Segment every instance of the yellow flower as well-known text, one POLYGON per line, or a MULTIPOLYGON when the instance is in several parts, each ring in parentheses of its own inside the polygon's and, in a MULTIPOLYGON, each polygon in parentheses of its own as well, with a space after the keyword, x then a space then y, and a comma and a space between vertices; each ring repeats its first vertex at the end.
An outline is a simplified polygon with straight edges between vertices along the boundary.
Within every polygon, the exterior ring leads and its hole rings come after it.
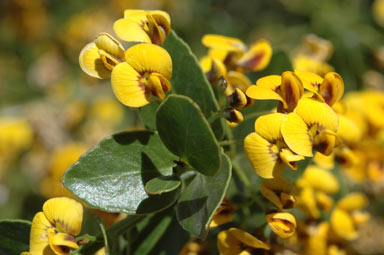
POLYGON ((315 166, 308 166, 305 170, 304 174, 303 174, 302 178, 306 180, 311 187, 316 190, 324 192, 327 194, 334 194, 338 192, 339 190, 339 184, 335 176, 331 174, 331 172, 327 170, 325 170, 315 166))
POLYGON ((331 154, 336 143, 336 133, 338 126, 338 116, 329 105, 310 98, 303 98, 299 101, 294 113, 289 113, 286 120, 281 127, 281 132, 285 142, 293 152, 303 156, 312 157, 312 148, 325 155, 329 155, 331 154))
POLYGON ((292 184, 288 182, 285 178, 279 176, 272 179, 264 179, 262 185, 260 189, 261 194, 272 203, 280 210, 285 209, 289 209, 295 207, 296 201, 295 197, 291 193, 293 186, 292 184))
POLYGON ((106 33, 100 33, 95 40, 95 41, 88 44, 83 48, 79 56, 79 62, 82 69, 85 73, 93 77, 101 79, 108 78, 110 75, 113 68, 119 63, 125 60, 124 49, 122 45, 115 39, 110 35, 106 33))
POLYGON ((120 102, 127 106, 134 107, 140 107, 145 105, 152 101, 152 95, 154 95, 161 99, 165 98, 165 93, 171 89, 171 85, 169 81, 172 75, 172 60, 168 52, 162 48, 156 45, 144 43, 133 45, 125 53, 125 57, 126 61, 115 66, 112 72, 111 80, 113 91, 120 102))
POLYGON ((329 72, 322 78, 318 75, 314 73, 303 71, 295 70, 295 73, 300 79, 303 83, 304 88, 314 93, 316 98, 326 103, 331 106, 338 102, 342 96, 344 92, 344 84, 343 80, 340 75, 334 72, 329 72))
POLYGON ((163 44, 166 38, 171 32, 171 23, 170 16, 166 12, 158 10, 148 11, 150 10, 125 10, 124 14, 124 18, 116 21, 113 26, 114 31, 120 39, 125 41, 132 42, 140 42, 151 43, 159 45, 163 44))
POLYGON ((220 255, 249 255, 254 254, 252 250, 260 249, 264 250, 268 250, 271 248, 267 244, 248 233, 240 229, 236 228, 230 228, 229 230, 223 231, 218 234, 218 239, 217 244, 220 255))
POLYGON ((307 231, 309 236, 306 242, 305 249, 305 254, 308 255, 327 255, 327 235, 329 227, 329 223, 327 222, 323 222, 316 226, 309 226, 307 231))
POLYGON ((304 157, 293 153, 284 142, 280 129, 282 124, 286 118, 286 114, 276 113, 272 113, 259 117, 255 123, 255 131, 247 136, 244 141, 244 146, 245 152, 255 171, 263 178, 273 178, 282 174, 285 169, 285 162, 291 169, 297 169, 297 165, 296 161, 304 160, 304 157))
POLYGON ((43 212, 38 212, 33 219, 32 224, 30 238, 30 255, 41 255, 52 254, 65 255, 69 254, 71 250, 79 248, 75 238, 81 231, 81 227, 83 215, 83 209, 81 204, 72 199, 62 197, 57 198, 53 198, 46 201, 43 206, 43 212))
POLYGON ((272 75, 264 77, 258 80, 256 84, 251 86, 247 89, 246 94, 251 98, 261 100, 278 100, 281 102, 281 106, 279 106, 279 112, 292 112, 296 106, 299 100, 303 96, 304 90, 303 85, 301 81, 295 73, 287 71, 282 74, 281 76, 277 75, 272 75))
POLYGON ((232 69, 243 68, 247 70, 258 71, 262 70, 269 64, 272 54, 272 49, 268 41, 263 39, 259 40, 251 45, 251 47, 247 49, 247 46, 240 40, 236 38, 219 35, 211 34, 206 34, 202 39, 202 43, 207 47, 215 51, 209 53, 217 57, 232 69))
POLYGON ((273 213, 266 215, 267 221, 270 227, 274 233, 283 238, 287 238, 292 236, 295 232, 296 228, 296 222, 295 218, 292 214, 283 212, 279 212, 277 213, 273 213))
POLYGON ((384 27, 384 1, 382 0, 375 0, 372 5, 372 8, 373 16, 376 22, 382 27, 384 27))
POLYGON ((319 75, 324 75, 329 72, 333 72, 334 68, 328 64, 326 62, 315 59, 305 55, 299 55, 294 58, 293 62, 293 66, 295 70, 299 70, 311 72, 315 73, 319 75))

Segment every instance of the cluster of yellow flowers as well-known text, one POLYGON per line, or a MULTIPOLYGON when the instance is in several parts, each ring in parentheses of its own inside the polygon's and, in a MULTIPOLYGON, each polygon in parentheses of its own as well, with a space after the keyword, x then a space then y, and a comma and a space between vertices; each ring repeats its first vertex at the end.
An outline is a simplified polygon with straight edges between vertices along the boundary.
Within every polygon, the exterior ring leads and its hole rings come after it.
POLYGON ((245 74, 248 71, 258 71, 262 70, 269 64, 272 54, 272 48, 267 40, 263 39, 259 40, 248 47, 240 40, 235 38, 212 34, 207 34, 202 39, 202 44, 209 48, 208 55, 203 57, 200 61, 202 68, 211 84, 215 85, 219 82, 224 80, 226 84, 225 94, 228 98, 229 107, 225 111, 227 120, 232 123, 239 123, 243 121, 242 113, 238 109, 252 105, 253 100, 247 97, 245 93, 251 82, 245 74))
POLYGON ((111 77, 111 82, 114 93, 119 101, 125 105, 132 107, 140 107, 145 105, 154 100, 153 95, 163 100, 165 93, 171 89, 171 85, 169 81, 172 75, 172 60, 168 52, 158 45, 162 44, 171 31, 169 15, 165 12, 161 11, 129 10, 125 10, 123 18, 116 21, 113 26, 114 31, 121 40, 128 42, 141 42, 132 46, 125 50, 122 44, 112 36, 106 33, 100 33, 94 41, 86 45, 82 50, 79 57, 80 66, 84 72, 93 77, 101 79, 111 77))

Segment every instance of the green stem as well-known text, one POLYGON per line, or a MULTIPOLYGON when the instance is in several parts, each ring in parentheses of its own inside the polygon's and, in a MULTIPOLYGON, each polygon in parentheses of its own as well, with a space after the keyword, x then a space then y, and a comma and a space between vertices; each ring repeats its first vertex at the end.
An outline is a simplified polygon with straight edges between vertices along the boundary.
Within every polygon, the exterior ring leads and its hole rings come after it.
POLYGON ((220 146, 226 146, 231 145, 236 143, 236 141, 234 140, 222 140, 224 141, 220 141, 218 142, 220 146))
MULTIPOLYGON (((116 239, 117 237, 125 232, 137 224, 144 216, 134 215, 130 215, 132 216, 128 216, 123 220, 113 225, 109 228, 107 229, 106 233, 108 237, 112 239, 116 239)), ((79 253, 83 255, 91 255, 95 253, 101 248, 105 245, 103 235, 99 235, 96 241, 92 243, 88 244, 81 248, 80 252, 79 253)))
POLYGON ((99 220, 99 224, 101 231, 104 241, 105 253, 105 255, 110 255, 110 251, 108 243, 108 237, 105 230, 103 223, 99 220))
POLYGON ((210 125, 218 119, 222 117, 223 113, 223 110, 220 110, 216 112, 211 115, 208 119, 209 120, 207 120, 210 125))

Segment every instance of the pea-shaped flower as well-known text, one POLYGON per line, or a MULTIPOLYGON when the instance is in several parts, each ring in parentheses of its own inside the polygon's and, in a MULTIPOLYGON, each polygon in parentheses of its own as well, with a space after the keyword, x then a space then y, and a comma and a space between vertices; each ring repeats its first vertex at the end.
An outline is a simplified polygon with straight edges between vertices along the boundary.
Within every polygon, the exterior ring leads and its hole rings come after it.
POLYGON ((255 171, 263 178, 273 178, 282 174, 285 169, 285 163, 293 169, 297 169, 297 164, 296 162, 304 159, 304 157, 296 154, 290 150, 284 141, 280 130, 282 123, 286 120, 286 115, 281 113, 272 113, 259 117, 255 123, 255 131, 247 136, 244 141, 244 146, 245 152, 255 171))
POLYGON ((167 12, 156 10, 151 11, 143 10, 125 10, 124 14, 124 18, 118 20, 114 23, 113 28, 118 37, 122 40, 130 42, 142 42, 151 43, 155 44, 160 45, 164 42, 166 38, 170 33, 171 29, 171 24, 170 17, 167 12))
POLYGON ((120 43, 110 35, 106 33, 100 33, 94 41, 86 45, 82 50, 79 57, 79 62, 82 69, 85 73, 93 77, 101 79, 108 78, 111 74, 112 69, 119 63, 125 60, 124 48, 120 43))
POLYGON ((325 103, 309 98, 302 98, 295 109, 295 112, 288 114, 286 120, 281 127, 281 132, 285 142, 294 153, 308 157, 312 157, 312 148, 325 155, 330 155, 332 152, 336 144, 336 133, 339 121, 337 115, 330 106, 325 103))
POLYGON ((280 212, 276 212, 278 213, 271 213, 267 215, 266 214, 267 221, 270 227, 274 233, 283 238, 287 238, 291 236, 295 233, 296 229, 296 222, 295 218, 292 214, 288 213, 280 212))
POLYGON ((120 63, 114 67, 111 77, 112 88, 118 100, 126 106, 135 107, 140 107, 145 105, 152 101, 152 96, 154 95, 161 99, 165 98, 165 93, 171 89, 171 85, 169 81, 172 75, 172 60, 168 52, 162 48, 153 44, 141 43, 133 46, 125 52, 125 62, 120 63))
POLYGON ((30 251, 21 254, 37 255, 52 254, 65 255, 70 254, 71 250, 79 248, 75 238, 81 231, 81 227, 83 215, 83 206, 75 200, 64 197, 50 199, 43 204, 43 212, 38 212, 33 219, 30 236, 30 251))

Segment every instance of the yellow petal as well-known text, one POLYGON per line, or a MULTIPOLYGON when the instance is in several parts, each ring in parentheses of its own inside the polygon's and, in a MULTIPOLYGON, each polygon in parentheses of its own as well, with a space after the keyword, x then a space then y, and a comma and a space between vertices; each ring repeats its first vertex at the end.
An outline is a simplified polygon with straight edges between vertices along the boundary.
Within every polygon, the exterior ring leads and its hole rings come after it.
MULTIPOLYGON (((263 184, 260 189, 261 194, 268 200, 272 203, 280 210, 282 210, 284 206, 280 198, 276 193, 275 191, 269 188, 263 183, 263 184)), ((264 179, 267 180, 273 180, 277 178, 272 178, 274 179, 264 179)))
POLYGON ((334 168, 335 163, 334 162, 335 159, 334 154, 327 156, 321 153, 316 153, 313 159, 316 164, 325 169, 330 169, 334 168))
POLYGON ((358 192, 354 192, 347 195, 340 200, 338 202, 336 206, 341 209, 348 212, 355 210, 360 209, 368 205, 368 201, 367 197, 363 194, 358 192))
POLYGON ((338 135, 342 138, 343 142, 347 143, 348 144, 354 144, 359 142, 362 136, 362 133, 355 121, 346 117, 347 116, 339 115, 339 126, 337 132, 338 135))
POLYGON ((99 48, 99 54, 102 61, 104 65, 108 70, 112 71, 114 67, 118 64, 119 64, 119 61, 113 57, 113 56, 103 50, 100 50, 99 48))
MULTIPOLYGON (((234 88, 238 88, 245 92, 250 85, 251 87, 251 82, 247 76, 242 73, 235 71, 229 71, 227 74, 227 78, 226 76, 228 83, 232 86, 228 86, 228 88, 230 87, 234 88)), ((226 91, 226 93, 228 92, 232 92, 230 91, 226 91)))
POLYGON ((46 201, 43 206, 43 211, 48 220, 61 232, 69 234, 75 236, 79 234, 81 230, 81 227, 83 215, 83 209, 82 205, 78 202, 72 199, 64 197, 57 198, 53 198, 46 201))
POLYGON ((282 140, 282 136, 280 131, 282 123, 286 120, 287 116, 287 115, 280 113, 271 113, 269 114, 263 115, 256 119, 255 124, 255 131, 262 137, 272 143, 274 143, 278 140, 282 140))
POLYGON ((151 73, 150 78, 151 89, 152 93, 161 99, 164 99, 165 97, 165 93, 169 91, 171 88, 171 86, 168 80, 160 74, 156 73, 151 73))
POLYGON ((224 115, 227 121, 229 121, 231 123, 240 123, 242 122, 244 118, 241 112, 233 108, 229 108, 224 111, 224 115))
POLYGON ((338 192, 339 190, 339 184, 336 178, 330 171, 322 169, 318 167, 314 166, 310 166, 308 167, 307 167, 304 173, 302 178, 304 178, 311 186, 313 188, 316 190, 322 191, 328 194, 334 194, 338 192))
POLYGON ((256 85, 257 86, 268 88, 273 90, 276 91, 276 89, 280 86, 282 81, 282 77, 279 75, 270 75, 261 78, 257 80, 256 85))
POLYGON ((272 48, 268 41, 264 40, 260 40, 255 43, 251 45, 250 49, 238 60, 237 65, 238 65, 244 68, 254 71, 259 71, 264 69, 269 64, 272 54, 272 48))
POLYGON ((365 224, 370 220, 371 216, 369 212, 365 212, 358 210, 356 210, 352 212, 352 215, 353 221, 357 226, 361 226, 365 224))
POLYGON ((291 236, 295 233, 296 227, 296 222, 295 218, 292 214, 288 213, 273 213, 266 215, 267 221, 270 227, 274 233, 283 238, 287 238, 291 236))
POLYGON ((343 80, 340 75, 334 72, 331 72, 326 74, 322 83, 319 88, 319 92, 325 101, 328 105, 332 105, 339 100, 342 96, 344 92, 344 84, 343 80))
MULTIPOLYGON (((308 213, 310 217, 316 219, 320 217, 320 212, 316 204, 315 195, 314 191, 312 187, 308 185, 308 186, 303 186, 298 197, 298 206, 299 206, 304 209, 304 211, 308 213)), ((303 182, 307 183, 306 181, 303 182)))
POLYGON ((166 38, 170 33, 171 29, 170 24, 170 19, 169 15, 162 11, 153 11, 146 15, 149 23, 149 33, 152 43, 159 45, 163 44, 166 38))
POLYGON ((244 145, 245 152, 251 164, 256 172, 262 177, 267 179, 276 177, 280 175, 284 172, 285 168, 284 163, 280 161, 277 154, 279 150, 271 148, 274 145, 269 142, 256 133, 251 133, 245 138, 244 145))
POLYGON ((286 102, 284 100, 280 95, 271 89, 269 88, 265 88, 260 86, 254 85, 253 85, 249 87, 246 92, 247 96, 253 99, 262 100, 278 100, 283 104, 284 108, 287 108, 286 102))
POLYGON ((210 48, 208 51, 208 55, 213 58, 215 58, 223 62, 224 62, 226 58, 228 55, 229 51, 224 49, 214 48, 210 48))
POLYGON ((230 234, 228 230, 226 231, 222 231, 218 234, 217 239, 217 243, 218 249, 221 255, 231 255, 240 254, 243 250, 241 246, 241 243, 237 238, 230 234))
POLYGON ((253 248, 260 249, 269 250, 270 248, 267 244, 260 240, 256 238, 250 234, 240 229, 236 228, 231 228, 228 230, 228 234, 233 236, 239 240, 242 243, 248 246, 253 248))
POLYGON ((49 246, 48 231, 49 228, 53 228, 53 225, 49 222, 47 218, 43 212, 38 212, 34 217, 32 223, 31 231, 30 236, 30 250, 31 254, 36 255, 53 255, 55 254, 51 249, 49 246))
POLYGON ((328 196, 326 193, 319 191, 315 193, 315 195, 317 202, 317 203, 319 207, 327 212, 329 212, 331 209, 333 205, 333 201, 332 197, 328 196))
POLYGON ((305 252, 306 255, 327 255, 327 233, 329 228, 329 224, 325 222, 324 222, 316 226, 309 226, 308 229, 308 235, 309 235, 308 239, 306 243, 305 252))
POLYGON ((169 80, 172 75, 172 61, 171 57, 167 51, 159 46, 151 44, 141 43, 142 44, 137 44, 131 47, 126 51, 125 55, 127 63, 133 67, 137 72, 141 73, 150 72, 154 72, 158 73, 162 75, 169 80))
POLYGON ((313 148, 317 151, 327 156, 331 155, 335 146, 337 142, 335 133, 327 129, 322 131, 318 134, 314 136, 313 143, 313 148))
POLYGON ((154 18, 158 25, 162 27, 166 33, 167 37, 168 36, 170 32, 170 28, 171 20, 170 16, 167 12, 159 10, 150 10, 149 12, 154 18))
POLYGON ((246 45, 240 40, 236 38, 219 35, 213 34, 208 34, 203 36, 202 40, 202 44, 207 47, 210 48, 214 48, 238 52, 244 52, 246 49, 246 45))
POLYGON ((241 89, 235 88, 234 92, 227 97, 227 100, 230 107, 236 108, 236 109, 245 107, 247 104, 247 98, 244 92, 243 93, 241 89))
POLYGON ((328 255, 347 255, 346 251, 338 247, 337 245, 333 244, 334 245, 330 245, 328 248, 328 255))
POLYGON ((64 255, 70 254, 71 249, 77 249, 79 248, 74 237, 65 233, 57 233, 56 234, 55 229, 51 228, 48 232, 49 232, 49 241, 51 249, 57 254, 64 255))
POLYGON ((323 129, 328 129, 331 131, 336 132, 338 127, 338 117, 337 115, 330 106, 324 103, 308 98, 302 98, 299 102, 295 110, 295 111, 304 121, 308 126, 316 125, 323 129))
POLYGON ((331 224, 332 228, 337 235, 347 240, 353 240, 357 238, 357 233, 352 219, 349 214, 345 211, 341 209, 337 208, 335 208, 332 213, 330 223, 331 221, 331 224))
POLYGON ((282 75, 282 81, 280 87, 280 92, 281 96, 286 103, 288 112, 292 112, 295 108, 299 100, 302 96, 304 92, 304 89, 301 80, 292 72, 284 72, 282 75))
POLYGON ((121 60, 123 60, 125 55, 125 51, 123 47, 120 43, 119 41, 118 41, 109 34, 107 33, 100 33, 97 37, 94 42, 98 48, 103 50, 109 54, 121 60))
POLYGON ((106 68, 103 62, 99 53, 99 49, 94 42, 87 44, 81 51, 79 56, 79 60, 80 66, 85 73, 93 77, 101 79, 107 78, 110 76, 111 72, 110 70, 106 68))
POLYGON ((324 79, 315 73, 305 71, 295 70, 295 73, 299 78, 302 82, 304 88, 308 90, 317 94, 319 89, 319 86, 322 84, 323 80, 324 79))
POLYGON ((121 40, 129 42, 139 42, 152 43, 151 39, 147 33, 144 29, 142 25, 138 23, 134 20, 130 18, 124 18, 116 21, 113 25, 113 29, 116 34, 121 40))
POLYGON ((144 20, 146 16, 147 11, 146 10, 132 9, 128 9, 124 10, 124 18, 138 17, 137 18, 138 20, 140 16, 142 18, 139 20, 144 20))
POLYGON ((217 81, 223 77, 226 77, 227 70, 223 62, 218 59, 210 57, 206 57, 208 58, 202 62, 202 66, 205 71, 207 78, 211 84, 215 84, 217 81))
POLYGON ((130 107, 141 107, 149 103, 151 99, 150 91, 147 91, 145 85, 139 82, 139 73, 132 68, 128 63, 124 62, 119 64, 113 69, 111 78, 111 82, 114 93, 118 100, 123 104, 130 107))
POLYGON ((312 141, 309 132, 308 127, 301 117, 295 113, 289 113, 286 120, 281 127, 281 132, 285 142, 292 151, 300 155, 308 157, 312 157, 312 141))
POLYGON ((280 153, 279 155, 283 162, 285 162, 291 169, 296 170, 297 168, 298 167, 296 162, 305 159, 305 157, 301 155, 298 155, 294 153, 289 149, 285 148, 281 149, 280 148, 280 153))

